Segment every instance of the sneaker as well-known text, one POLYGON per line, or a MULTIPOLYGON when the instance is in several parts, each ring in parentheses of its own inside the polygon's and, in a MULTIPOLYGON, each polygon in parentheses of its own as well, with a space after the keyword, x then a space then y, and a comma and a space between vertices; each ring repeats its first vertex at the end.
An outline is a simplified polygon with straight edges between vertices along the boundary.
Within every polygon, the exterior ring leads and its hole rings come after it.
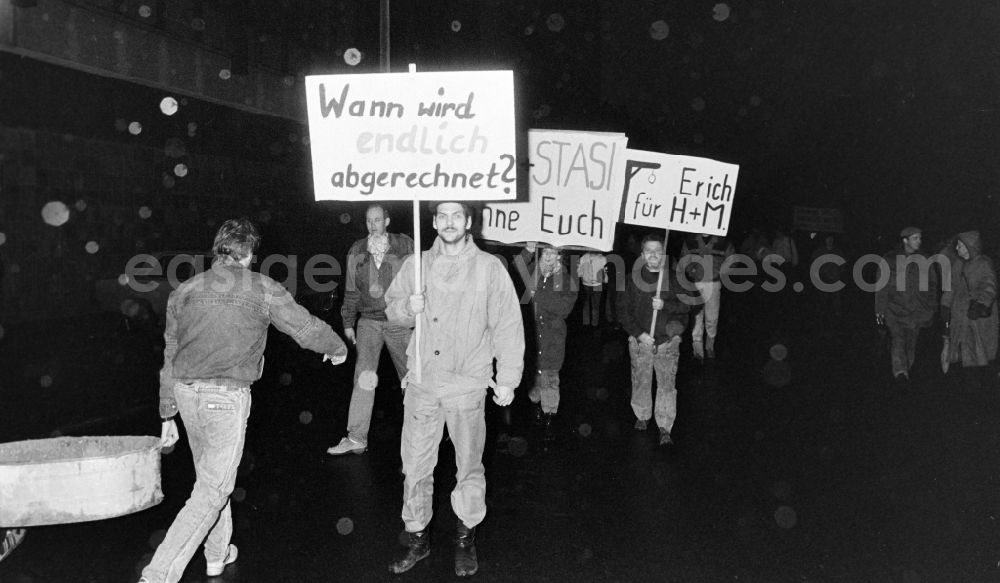
POLYGON ((659 443, 660 446, 669 446, 674 444, 669 431, 661 430, 660 434, 659 443))
POLYGON ((638 419, 637 420, 634 426, 634 429, 638 431, 643 431, 647 429, 647 420, 638 419))
POLYGON ((704 359, 704 353, 703 344, 700 342, 694 342, 692 350, 694 358, 700 361, 704 359))
POLYGON ((331 455, 338 456, 350 453, 354 453, 359 455, 365 453, 367 448, 366 444, 357 442, 348 437, 345 437, 335 446, 328 448, 327 453, 331 455))
POLYGON ((16 528, 14 529, 7 529, 4 533, 3 539, 0 542, 0 561, 9 556, 16 547, 20 545, 24 538, 26 533, 25 529, 21 528, 16 528))
POLYGON ((223 561, 215 563, 216 562, 208 562, 206 565, 206 575, 209 577, 221 576, 226 566, 233 563, 237 560, 238 552, 236 545, 230 544, 228 548, 226 556, 223 561))

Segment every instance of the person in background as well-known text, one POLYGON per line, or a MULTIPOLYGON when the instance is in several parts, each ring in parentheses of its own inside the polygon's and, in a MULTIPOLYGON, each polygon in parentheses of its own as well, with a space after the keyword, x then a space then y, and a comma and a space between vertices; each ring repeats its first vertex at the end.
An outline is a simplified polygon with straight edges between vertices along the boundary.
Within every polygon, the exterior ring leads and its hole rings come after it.
POLYGON ((457 519, 454 562, 456 576, 472 576, 478 570, 475 530, 486 515, 486 478, 482 459, 486 438, 485 402, 488 388, 493 386, 495 403, 506 408, 512 401, 523 371, 525 338, 519 303, 511 278, 502 261, 478 248, 470 234, 473 214, 469 205, 457 202, 432 202, 433 224, 438 234, 430 250, 421 253, 421 289, 416 289, 413 256, 407 259, 386 293, 386 314, 392 323, 414 327, 419 317, 420 327, 409 344, 402 435, 400 449, 404 476, 402 517, 407 535, 407 551, 389 565, 390 572, 400 575, 430 554, 430 521, 433 514, 433 482, 439 447, 445 425, 454 446, 457 471, 451 502, 457 519))
POLYGON ((546 439, 552 439, 554 435, 552 427, 553 420, 558 411, 560 396, 560 370, 564 361, 567 330, 565 321, 577 300, 578 293, 571 284, 568 270, 562 262, 560 249, 549 246, 541 247, 536 266, 535 261, 536 242, 529 242, 520 256, 527 268, 524 272, 530 275, 524 285, 529 289, 533 315, 534 336, 537 343, 536 372, 534 384, 528 396, 536 408, 535 423, 544 426, 546 439))
POLYGON ((619 317, 623 328, 629 336, 628 341, 631 364, 631 406, 636 417, 635 430, 646 431, 649 419, 654 413, 660 433, 659 444, 665 446, 673 445, 671 432, 676 416, 677 389, 675 384, 681 340, 692 306, 699 303, 698 291, 683 288, 669 266, 662 235, 651 234, 642 239, 642 267, 626 279, 624 290, 619 293, 619 317), (654 371, 656 376, 657 387, 654 411, 651 389, 654 371), (665 270, 659 295, 655 291, 661 270, 665 270), (650 334, 654 309, 657 313, 654 332, 650 334))
POLYGON ((696 312, 692 331, 692 350, 695 358, 701 360, 707 356, 710 360, 715 358, 715 343, 718 332, 718 324, 722 293, 721 275, 725 262, 734 252, 733 246, 726 237, 692 234, 685 238, 681 254, 681 263, 688 278, 700 293, 704 304, 703 309, 696 312), (708 340, 703 342, 705 335, 708 340))
POLYGON ((798 252, 796 244, 793 238, 786 234, 783 229, 779 228, 775 230, 775 235, 771 247, 771 252, 780 256, 784 261, 782 266, 790 270, 798 266, 799 260, 798 252))
POLYGON ((915 357, 917 342, 920 330, 931 325, 937 306, 937 276, 935 270, 926 267, 929 263, 920 251, 922 240, 921 228, 910 226, 900 231, 900 245, 883 256, 887 274, 880 272, 877 281, 886 281, 875 293, 875 308, 876 322, 887 327, 891 337, 891 352, 892 374, 895 382, 900 385, 908 382, 915 357))
POLYGON ((976 388, 981 387, 988 365, 996 358, 998 342, 997 277, 991 259, 982 252, 982 244, 978 230, 958 234, 953 247, 960 260, 952 263, 950 276, 951 288, 942 293, 941 300, 942 318, 948 327, 949 351, 947 358, 950 363, 961 362, 970 386, 976 388))
POLYGON ((174 520, 143 573, 139 583, 178 582, 198 546, 204 543, 207 577, 217 577, 237 559, 238 547, 230 543, 233 527, 229 497, 233 491, 251 405, 250 385, 260 378, 269 325, 289 335, 302 347, 321 354, 335 365, 346 361, 347 346, 328 325, 297 304, 281 283, 248 269, 261 240, 257 230, 247 218, 228 220, 219 228, 213 243, 214 260, 211 269, 191 277, 169 295, 166 311, 164 362, 160 374, 161 446, 170 447, 180 438, 174 416, 181 413, 195 465, 196 480, 190 498, 174 520))
POLYGON ((600 315, 604 286, 608 281, 606 270, 607 258, 602 253, 589 252, 582 255, 579 261, 578 268, 583 290, 583 305, 582 318, 584 326, 599 327, 600 323, 600 315))
POLYGON ((846 261, 845 254, 836 246, 836 237, 832 234, 827 234, 823 240, 823 244, 814 251, 810 260, 810 276, 818 278, 814 283, 819 295, 819 304, 824 313, 830 316, 839 317, 842 310, 842 291, 835 291, 828 289, 832 286, 842 283, 846 261))
POLYGON ((400 382, 406 373, 406 350, 412 332, 410 328, 388 322, 386 316, 384 294, 397 272, 403 259, 413 253, 414 244, 412 239, 404 234, 389 233, 390 218, 385 206, 375 203, 366 209, 366 225, 369 235, 353 243, 348 253, 344 301, 341 311, 345 337, 358 347, 347 426, 347 435, 336 445, 327 450, 328 454, 337 456, 349 453, 361 454, 366 451, 373 407, 379 362, 383 347, 387 348, 400 382))

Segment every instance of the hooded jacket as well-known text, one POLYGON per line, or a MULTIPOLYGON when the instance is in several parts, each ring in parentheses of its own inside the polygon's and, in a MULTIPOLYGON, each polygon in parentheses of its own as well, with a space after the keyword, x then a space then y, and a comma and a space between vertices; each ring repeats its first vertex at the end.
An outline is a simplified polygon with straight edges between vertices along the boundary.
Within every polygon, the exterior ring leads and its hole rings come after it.
MULTIPOLYGON (((517 295, 509 274, 500 260, 478 248, 470 235, 464 248, 458 255, 445 255, 440 237, 436 238, 430 250, 422 252, 421 270, 425 301, 424 311, 419 315, 421 322, 419 338, 421 373, 419 384, 412 377, 415 369, 417 333, 412 336, 407 350, 408 382, 441 394, 462 394, 495 386, 518 387, 523 370, 524 346, 524 329, 517 295), (496 378, 493 382, 494 358, 496 362, 496 378)), ((414 259, 411 255, 405 261, 386 292, 386 315, 390 322, 413 327, 417 318, 409 309, 409 296, 415 293, 414 276, 414 259)))
POLYGON ((951 362, 962 362, 963 366, 984 366, 996 357, 998 345, 998 311, 996 303, 997 287, 996 274, 991 259, 982 252, 982 244, 978 230, 958 234, 957 240, 961 240, 968 249, 970 258, 964 261, 960 259, 952 264, 951 275, 951 290, 942 293, 941 304, 950 309, 950 324, 949 329, 951 362), (989 308, 989 316, 972 320, 968 317, 968 307, 973 300, 989 308))

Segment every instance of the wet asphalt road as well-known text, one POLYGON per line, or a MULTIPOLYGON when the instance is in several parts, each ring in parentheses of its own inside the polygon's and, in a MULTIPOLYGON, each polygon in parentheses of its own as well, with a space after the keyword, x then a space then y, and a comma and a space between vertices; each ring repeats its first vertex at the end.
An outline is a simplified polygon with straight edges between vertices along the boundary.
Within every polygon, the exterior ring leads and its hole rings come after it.
MULTIPOLYGON (((556 441, 547 445, 531 423, 524 385, 508 415, 490 404, 487 468, 489 514, 479 530, 480 581, 924 581, 1000 581, 1000 391, 995 375, 985 387, 972 387, 958 370, 944 377, 936 367, 936 334, 924 332, 914 383, 903 389, 889 384, 887 355, 879 351, 868 296, 848 296, 842 317, 823 316, 808 295, 777 300, 744 294, 724 296, 718 361, 698 367, 685 353, 678 373, 679 410, 674 451, 657 447, 655 427, 636 433, 628 400, 628 361, 623 334, 608 328, 597 334, 572 323, 556 441), (769 358, 769 349, 780 342, 790 353, 781 363, 769 358)), ((385 566, 399 547, 401 487, 398 446, 401 415, 398 388, 384 379, 379 386, 368 454, 332 459, 324 450, 341 438, 346 419, 352 361, 335 369, 273 337, 263 379, 256 385, 246 450, 234 496, 235 535, 241 558, 218 581, 453 581, 451 538, 455 520, 447 498, 454 481, 452 448, 445 442, 437 472, 432 556, 404 576, 390 577, 385 566)), ((57 426, 69 435, 158 434, 155 401, 155 343, 109 327, 65 325, 59 334, 45 334, 44 350, 26 348, 35 335, 8 329, 2 381, 7 402, 1 440, 47 436, 57 426), (48 388, 36 380, 54 370, 48 388)), ((0 565, 0 582, 9 583, 133 581, 192 487, 193 473, 183 437, 176 451, 163 457, 163 504, 130 516, 98 522, 31 528, 23 544, 0 565)), ((188 568, 184 582, 206 581, 200 551, 188 568)), ((385 358, 380 377, 393 377, 385 358)))

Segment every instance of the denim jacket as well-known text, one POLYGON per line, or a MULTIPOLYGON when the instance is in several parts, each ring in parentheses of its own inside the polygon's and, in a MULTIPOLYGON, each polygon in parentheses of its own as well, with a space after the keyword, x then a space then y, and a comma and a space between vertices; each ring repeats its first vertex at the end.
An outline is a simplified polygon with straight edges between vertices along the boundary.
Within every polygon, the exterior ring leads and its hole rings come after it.
POLYGON ((177 410, 173 389, 175 382, 206 381, 229 387, 248 387, 261 376, 268 328, 272 323, 280 331, 289 335, 303 348, 336 357, 346 355, 347 347, 341 338, 324 322, 296 303, 287 290, 273 279, 250 270, 231 260, 218 258, 210 269, 186 281, 170 294, 166 311, 164 363, 160 373, 160 415, 165 418, 173 416, 177 410))

